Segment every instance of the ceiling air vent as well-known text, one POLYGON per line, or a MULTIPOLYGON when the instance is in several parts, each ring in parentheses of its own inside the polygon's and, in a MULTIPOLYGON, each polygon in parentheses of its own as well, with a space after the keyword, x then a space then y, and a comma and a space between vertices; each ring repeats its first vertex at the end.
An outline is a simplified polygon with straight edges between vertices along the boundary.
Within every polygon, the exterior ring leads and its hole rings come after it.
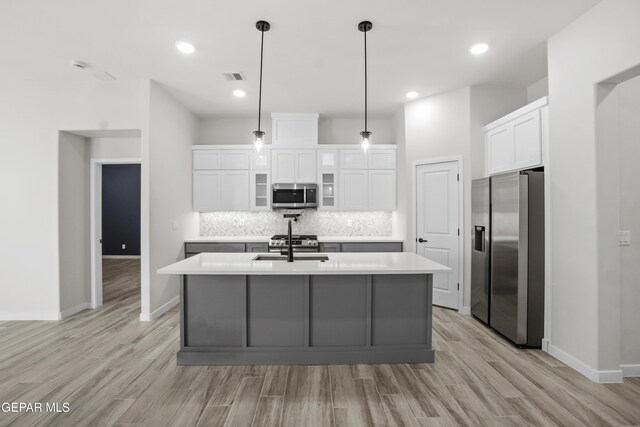
POLYGON ((224 73, 224 75, 227 81, 241 81, 245 80, 245 78, 242 73, 224 73))

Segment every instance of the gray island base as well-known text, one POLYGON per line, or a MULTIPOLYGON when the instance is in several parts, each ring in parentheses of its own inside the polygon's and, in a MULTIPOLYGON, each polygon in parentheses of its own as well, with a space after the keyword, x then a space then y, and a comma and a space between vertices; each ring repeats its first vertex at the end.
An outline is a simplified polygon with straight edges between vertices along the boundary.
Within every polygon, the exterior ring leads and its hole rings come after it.
MULTIPOLYGON (((432 346, 432 277, 434 272, 447 270, 443 266, 414 254, 375 254, 379 262, 370 259, 364 262, 354 254, 330 254, 331 261, 323 264, 304 261, 291 263, 273 262, 271 269, 263 262, 252 267, 251 258, 236 258, 237 263, 231 263, 230 254, 222 254, 223 260, 215 258, 216 254, 201 254, 160 270, 164 274, 180 274, 183 279, 181 285, 181 340, 177 360, 179 365, 296 364, 346 364, 421 363, 435 361, 432 346), (395 269, 383 267, 394 264, 394 260, 401 261, 395 269)), ((256 254, 232 254, 238 257, 256 254)))

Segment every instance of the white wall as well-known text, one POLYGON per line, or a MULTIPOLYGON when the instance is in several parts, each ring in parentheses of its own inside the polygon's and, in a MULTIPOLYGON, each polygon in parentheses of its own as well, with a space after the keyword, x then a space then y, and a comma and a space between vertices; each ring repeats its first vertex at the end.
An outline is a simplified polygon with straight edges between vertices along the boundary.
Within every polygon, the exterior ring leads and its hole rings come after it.
POLYGON ((527 102, 530 103, 535 101, 545 96, 548 96, 549 92, 549 88, 548 86, 549 82, 548 77, 545 77, 527 87, 527 102))
POLYGON ((631 230, 631 245, 620 247, 621 313, 621 364, 630 365, 640 365, 640 292, 640 219, 640 183, 637 172, 640 161, 640 98, 640 76, 618 85, 615 91, 618 97, 618 108, 620 147, 619 159, 620 173, 620 213, 619 226, 620 230, 631 230))
MULTIPOLYGON (((360 132, 364 130, 364 120, 362 116, 356 117, 320 117, 318 125, 318 140, 319 144, 359 144, 361 140, 360 132)), ((393 117, 368 117, 368 129, 372 132, 371 141, 372 144, 395 144, 394 136, 394 122, 393 117)))
MULTIPOLYGON (((471 230, 471 180, 484 175, 484 147, 483 126, 526 104, 526 92, 524 88, 511 88, 492 85, 480 85, 456 90, 407 103, 404 112, 405 127, 404 146, 399 144, 399 168, 405 171, 398 178, 399 205, 398 216, 407 220, 407 237, 405 243, 408 251, 415 251, 415 226, 412 220, 412 197, 410 192, 412 187, 411 163, 416 160, 432 159, 446 157, 461 156, 463 160, 463 196, 464 210, 462 230, 471 230)), ((463 307, 470 307, 471 235, 468 231, 464 237, 464 267, 461 279, 461 286, 463 290, 463 307)))
POLYGON ((59 217, 60 289, 60 310, 61 314, 91 302, 90 288, 91 272, 89 197, 89 148, 86 138, 65 132, 60 132, 59 149, 59 217))
POLYGON ((512 87, 506 87, 488 84, 472 86, 470 96, 470 126, 471 148, 470 154, 471 166, 471 178, 474 179, 485 177, 485 147, 483 127, 488 124, 524 106, 528 103, 527 96, 527 92, 524 88, 512 87))
POLYGON ((148 233, 149 239, 149 270, 150 298, 148 302, 143 300, 141 319, 148 320, 155 317, 165 309, 169 308, 179 295, 179 277, 156 274, 156 270, 183 258, 183 244, 185 239, 198 236, 198 214, 192 211, 191 182, 192 170, 191 166, 192 146, 196 138, 197 126, 197 118, 170 95, 157 83, 151 81, 149 101, 149 145, 146 151, 143 145, 143 164, 146 158, 149 167, 145 170, 144 165, 141 178, 149 183, 149 208, 150 218, 148 230, 143 230, 143 234, 148 233))
MULTIPOLYGON (((253 133, 257 128, 256 118, 241 117, 229 118, 208 117, 199 119, 196 144, 203 145, 228 144, 253 144, 253 133)), ((320 117, 318 125, 318 143, 323 144, 358 144, 361 140, 360 133, 363 129, 363 117, 320 117)), ((369 127, 373 134, 371 140, 372 144, 393 144, 395 131, 393 117, 369 117, 369 127)), ((261 127, 265 134, 265 144, 271 144, 272 125, 270 117, 264 116, 261 127)))
MULTIPOLYGON (((471 150, 470 141, 470 98, 471 92, 470 87, 466 87, 405 104, 405 161, 399 160, 399 168, 403 168, 407 171, 404 183, 399 181, 398 190, 406 204, 398 209, 408 218, 407 251, 415 251, 415 226, 412 216, 412 162, 416 160, 432 159, 455 156, 463 156, 464 193, 463 197, 465 206, 464 223, 460 225, 466 229, 470 229, 471 150)), ((461 275, 461 287, 465 289, 463 306, 469 306, 467 283, 470 276, 470 244, 465 240, 464 245, 465 263, 464 270, 461 275)))
MULTIPOLYGON (((252 144, 254 140, 253 132, 257 129, 257 116, 255 117, 246 117, 224 118, 213 117, 201 118, 197 121, 197 134, 195 144, 201 145, 232 144, 252 144)), ((265 133, 264 140, 265 144, 271 144, 271 117, 264 115, 261 124, 261 128, 265 133)))
POLYGON ((620 331, 619 317, 611 315, 620 310, 619 285, 612 277, 618 268, 617 229, 617 194, 610 189, 618 188, 619 170, 611 170, 612 162, 606 146, 596 136, 596 115, 597 84, 640 63, 640 25, 640 3, 635 0, 604 0, 548 41, 549 63, 551 194, 552 206, 552 321, 550 351, 593 379, 607 379, 609 375, 616 376, 620 368, 620 344, 611 341, 620 331))
POLYGON ((93 159, 122 158, 140 158, 141 154, 141 139, 138 137, 102 137, 98 138, 90 138, 90 151, 89 155, 93 159))
POLYGON ((410 206, 411 200, 407 200, 410 194, 406 187, 411 185, 411 171, 405 167, 406 163, 405 110, 404 106, 399 108, 394 117, 394 139, 397 146, 397 150, 396 154, 397 158, 397 209, 392 214, 392 226, 394 237, 402 238, 405 250, 412 250, 408 246, 410 237, 408 228, 409 218, 408 206, 410 206))
POLYGON ((143 129, 147 98, 148 84, 143 81, 104 81, 73 81, 0 81, 0 115, 2 122, 0 129, 0 183, 3 209, 0 209, 0 222, 5 225, 0 231, 0 319, 57 319, 60 309, 59 273, 58 188, 58 150, 60 130, 89 129, 143 129))

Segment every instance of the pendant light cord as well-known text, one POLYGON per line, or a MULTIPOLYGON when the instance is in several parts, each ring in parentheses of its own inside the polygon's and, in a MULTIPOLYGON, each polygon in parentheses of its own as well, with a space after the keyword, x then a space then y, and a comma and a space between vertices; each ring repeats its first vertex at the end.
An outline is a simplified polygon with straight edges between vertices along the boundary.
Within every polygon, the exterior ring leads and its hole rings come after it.
POLYGON ((262 130, 261 129, 261 107, 262 89, 262 85, 263 63, 263 56, 264 34, 264 30, 261 30, 261 43, 260 66, 260 71, 259 94, 259 100, 258 123, 258 131, 262 130))
POLYGON ((365 70, 365 80, 364 78, 365 84, 365 103, 364 107, 365 115, 365 121, 364 125, 365 131, 366 133, 368 130, 367 124, 368 108, 367 106, 368 102, 367 95, 368 91, 367 72, 367 31, 364 31, 364 48, 365 70))

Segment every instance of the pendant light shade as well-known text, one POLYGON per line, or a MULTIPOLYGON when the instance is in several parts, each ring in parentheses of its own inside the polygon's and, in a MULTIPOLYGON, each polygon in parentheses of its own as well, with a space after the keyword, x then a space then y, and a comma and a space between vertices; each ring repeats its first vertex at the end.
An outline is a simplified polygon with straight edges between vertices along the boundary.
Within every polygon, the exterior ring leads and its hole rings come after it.
POLYGON ((258 130, 253 132, 255 138, 254 141, 254 147, 257 152, 259 152, 263 149, 264 142, 263 138, 266 132, 261 131, 261 111, 262 89, 263 62, 264 32, 269 31, 271 25, 266 21, 260 21, 256 22, 256 27, 261 33, 260 63, 259 93, 258 118, 258 130))
POLYGON ((370 137, 373 133, 368 130, 368 90, 367 67, 367 32, 372 29, 372 23, 369 21, 363 21, 358 24, 358 30, 364 33, 364 38, 364 89, 365 87, 364 96, 364 131, 360 132, 362 139, 362 148, 365 152, 369 149, 370 143, 370 137))

